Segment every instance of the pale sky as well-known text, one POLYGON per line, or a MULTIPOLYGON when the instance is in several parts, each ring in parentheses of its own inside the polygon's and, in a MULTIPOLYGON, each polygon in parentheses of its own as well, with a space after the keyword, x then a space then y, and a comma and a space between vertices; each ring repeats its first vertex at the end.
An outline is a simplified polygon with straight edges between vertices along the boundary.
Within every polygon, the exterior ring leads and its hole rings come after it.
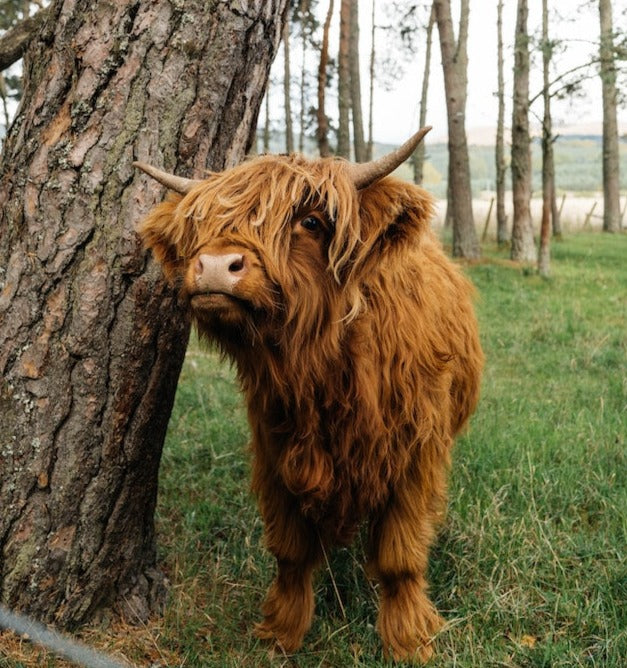
MULTIPOLYGON (((471 0, 468 51, 469 58, 466 126, 471 136, 474 128, 496 127, 497 101, 495 96, 497 76, 496 0, 471 0)), ((417 55, 404 65, 405 75, 389 92, 375 86, 374 101, 374 138, 380 142, 400 143, 417 129, 420 91, 424 65, 424 44, 420 44, 417 55)), ((596 53, 599 30, 598 3, 594 0, 586 4, 583 0, 550 0, 549 7, 558 7, 561 14, 572 18, 549 24, 549 35, 564 40, 564 52, 556 57, 554 75, 586 62, 596 53)), ((585 85, 586 94, 573 101, 553 101, 552 106, 554 126, 602 122, 600 77, 595 77, 585 85)), ((433 33, 433 40, 427 123, 433 126, 432 137, 435 141, 447 136, 446 109, 437 26, 433 33)), ((505 58, 506 126, 511 118, 512 56, 515 26, 516 0, 504 0, 503 33, 505 58)), ((370 48, 371 0, 360 0, 360 55, 362 62, 362 91, 365 123, 367 123, 368 63, 370 48)), ((541 0, 529 0, 529 32, 539 32, 541 25, 541 0)), ((626 28, 621 23, 627 20, 627 0, 613 0, 614 28, 626 28)), ((541 54, 537 53, 532 68, 530 97, 541 89, 541 54)), ((282 113, 281 87, 275 85, 271 95, 272 116, 278 121, 282 113)), ((337 52, 338 10, 337 3, 330 38, 330 49, 333 56, 337 52)), ((377 24, 389 22, 385 14, 385 0, 377 0, 377 24)), ((272 70, 276 81, 282 81, 282 47, 272 70)), ((619 132, 627 132, 627 109, 619 111, 619 132)), ((298 72, 298 45, 296 40, 292 49, 293 71, 298 72)), ((328 97, 326 113, 335 114, 336 97, 328 97)), ((374 42, 381 44, 390 37, 379 29, 374 42)), ((320 0, 321 23, 329 3, 320 0)), ((538 114, 542 114, 542 103, 539 99, 532 108, 538 114)), ((459 12, 459 0, 452 0, 453 13, 459 12)), ((454 13, 454 25, 457 34, 457 19, 454 13)))

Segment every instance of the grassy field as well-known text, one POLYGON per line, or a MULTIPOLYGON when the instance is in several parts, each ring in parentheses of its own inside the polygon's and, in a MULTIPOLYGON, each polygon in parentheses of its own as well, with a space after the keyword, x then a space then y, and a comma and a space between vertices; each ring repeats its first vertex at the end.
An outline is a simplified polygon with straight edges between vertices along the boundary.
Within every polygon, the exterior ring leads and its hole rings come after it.
MULTIPOLYGON (((456 445, 450 488, 450 509, 431 558, 431 594, 448 623, 436 642, 437 658, 430 665, 451 667, 621 667, 627 664, 627 472, 625 449, 627 430, 627 235, 579 234, 553 246, 553 278, 546 282, 507 261, 507 252, 486 248, 484 261, 467 268, 479 291, 478 309, 487 361, 481 402, 468 433, 456 445)), ((362 567, 363 542, 334 554, 318 579, 316 617, 303 649, 291 658, 272 652, 250 634, 264 593, 273 575, 273 561, 263 548, 262 528, 249 487, 246 419, 231 369, 195 343, 187 355, 164 453, 158 519, 160 556, 172 586, 166 617, 139 631, 118 630, 117 636, 87 636, 102 647, 117 651, 141 665, 205 667, 299 667, 392 666, 383 657, 375 630, 377 588, 366 580, 362 567)))

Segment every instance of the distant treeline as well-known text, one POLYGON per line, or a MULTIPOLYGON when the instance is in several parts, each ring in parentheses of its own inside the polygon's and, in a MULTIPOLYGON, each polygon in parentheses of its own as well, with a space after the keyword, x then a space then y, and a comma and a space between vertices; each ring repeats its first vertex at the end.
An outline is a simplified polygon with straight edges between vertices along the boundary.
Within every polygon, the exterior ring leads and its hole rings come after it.
MULTIPOLYGON (((590 135, 569 135, 558 137, 554 145, 555 153, 556 184, 558 192, 592 193, 602 191, 602 136, 590 135)), ((473 195, 477 196, 483 191, 491 191, 495 189, 495 169, 494 146, 472 145, 469 148, 473 195)), ((448 152, 446 143, 427 144, 424 186, 439 198, 446 198, 447 180, 448 152)), ((541 148, 539 139, 535 139, 532 144, 533 190, 540 195, 541 189, 541 148)), ((620 161, 621 189, 627 189, 627 136, 620 139, 620 161)), ((271 138, 270 147, 272 152, 280 153, 285 151, 285 140, 283 134, 274 132, 271 138)), ((374 143, 374 156, 383 155, 393 147, 388 144, 374 143)), ((317 148, 314 140, 307 138, 304 151, 313 155, 317 154, 317 148)), ((399 175, 408 180, 412 178, 412 170, 408 162, 399 171, 399 175)), ((511 177, 508 172, 506 187, 511 188, 511 177)))

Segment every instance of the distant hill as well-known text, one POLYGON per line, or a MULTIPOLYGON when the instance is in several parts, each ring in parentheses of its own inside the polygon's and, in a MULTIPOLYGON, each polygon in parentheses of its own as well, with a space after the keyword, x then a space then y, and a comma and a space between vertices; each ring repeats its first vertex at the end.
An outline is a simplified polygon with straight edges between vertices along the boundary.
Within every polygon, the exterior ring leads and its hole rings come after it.
MULTIPOLYGON (((602 191, 602 168, 601 164, 602 148, 600 134, 587 134, 588 127, 570 126, 583 131, 578 134, 562 134, 562 128, 554 147, 556 171, 556 183, 558 191, 589 193, 602 191)), ((470 143, 471 138, 481 138, 471 134, 469 138, 469 148, 473 194, 477 196, 484 191, 491 191, 495 189, 495 164, 493 143, 470 143)), ((448 152, 446 143, 442 141, 435 143, 427 141, 426 150, 425 180, 424 184, 436 197, 445 198, 447 186, 448 152)), ((533 189, 538 192, 541 188, 541 152, 540 141, 536 136, 532 142, 533 189)), ((620 143, 620 158, 621 190, 627 190, 627 136, 622 136, 620 143)), ((270 152, 275 153, 286 152, 283 133, 274 133, 271 139, 270 152)), ((396 147, 390 144, 375 143, 374 150, 375 157, 383 155, 396 147)), ((306 138, 304 153, 310 155, 317 155, 317 147, 314 139, 306 138)), ((399 176, 408 180, 412 178, 411 166, 407 163, 397 170, 399 176)), ((510 187, 509 181, 510 175, 508 170, 506 187, 510 187)))

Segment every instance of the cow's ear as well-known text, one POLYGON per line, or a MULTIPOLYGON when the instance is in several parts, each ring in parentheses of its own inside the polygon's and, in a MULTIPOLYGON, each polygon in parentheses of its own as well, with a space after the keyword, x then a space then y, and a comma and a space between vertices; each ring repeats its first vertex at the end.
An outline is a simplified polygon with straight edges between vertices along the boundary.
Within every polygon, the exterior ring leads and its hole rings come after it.
POLYGON ((153 208, 147 217, 139 226, 138 232, 145 246, 152 250, 153 254, 162 267, 167 279, 171 281, 182 271, 185 257, 185 249, 189 248, 192 231, 185 217, 177 213, 177 207, 182 197, 175 195, 170 195, 168 199, 153 208))
POLYGON ((360 223, 363 248, 367 255, 377 251, 382 252, 405 243, 415 243, 429 226, 434 212, 434 204, 432 196, 421 188, 394 178, 386 178, 360 191, 360 223))

